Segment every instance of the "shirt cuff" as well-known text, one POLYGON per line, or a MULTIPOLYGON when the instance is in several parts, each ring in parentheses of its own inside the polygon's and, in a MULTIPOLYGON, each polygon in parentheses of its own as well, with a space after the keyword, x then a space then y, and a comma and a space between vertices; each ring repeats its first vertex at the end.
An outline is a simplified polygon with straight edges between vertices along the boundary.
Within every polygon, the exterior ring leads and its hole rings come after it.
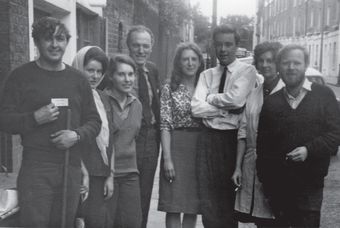
POLYGON ((210 104, 211 104, 211 103, 213 99, 213 94, 209 94, 206 99, 207 103, 210 104))

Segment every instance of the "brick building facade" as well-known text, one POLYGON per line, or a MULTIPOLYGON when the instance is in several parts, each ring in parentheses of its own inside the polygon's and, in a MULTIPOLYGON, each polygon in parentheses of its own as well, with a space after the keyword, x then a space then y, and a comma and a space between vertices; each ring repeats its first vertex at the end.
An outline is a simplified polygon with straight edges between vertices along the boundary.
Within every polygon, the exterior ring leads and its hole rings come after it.
MULTIPOLYGON (((161 80, 163 83, 170 74, 172 58, 177 43, 184 41, 193 41, 193 27, 191 23, 185 24, 182 31, 166 31, 159 21, 159 5, 158 0, 0 0, 0 97, 3 90, 4 83, 11 70, 23 64, 35 59, 39 54, 34 45, 30 27, 35 19, 45 16, 49 16, 57 18, 65 24, 70 31, 71 37, 63 59, 65 63, 70 65, 77 51, 83 47, 89 45, 99 46, 106 52, 109 57, 116 53, 128 53, 128 49, 125 41, 127 33, 131 26, 139 24, 145 25, 151 29, 155 36, 155 42, 150 60, 155 62, 159 66, 161 80)), ((17 173, 20 168, 22 148, 20 145, 20 137, 10 135, 0 132, 1 137, 0 146, 0 162, 1 172, 7 171, 17 173)), ((190 0, 182 0, 187 4, 190 0)))
POLYGON ((284 45, 290 43, 297 43, 306 47, 310 54, 310 66, 319 70, 326 76, 334 77, 338 77, 339 65, 339 54, 340 50, 339 45, 339 31, 340 5, 339 0, 257 0, 257 11, 255 32, 254 39, 255 45, 260 42, 267 40, 273 40, 281 42, 284 45), (320 61, 322 58, 322 64, 320 61))

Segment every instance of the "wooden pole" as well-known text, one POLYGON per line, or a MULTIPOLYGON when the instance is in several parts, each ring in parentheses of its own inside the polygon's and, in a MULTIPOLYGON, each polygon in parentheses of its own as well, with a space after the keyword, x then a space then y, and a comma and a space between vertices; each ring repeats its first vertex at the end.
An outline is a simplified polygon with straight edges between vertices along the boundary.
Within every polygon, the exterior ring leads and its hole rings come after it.
MULTIPOLYGON (((63 186, 62 205, 62 216, 61 227, 64 228, 66 227, 66 219, 67 193, 67 179, 69 160, 69 149, 66 149, 65 154, 64 166, 63 179, 63 186)), ((67 109, 66 130, 68 130, 70 129, 71 121, 71 110, 69 109, 67 109)))

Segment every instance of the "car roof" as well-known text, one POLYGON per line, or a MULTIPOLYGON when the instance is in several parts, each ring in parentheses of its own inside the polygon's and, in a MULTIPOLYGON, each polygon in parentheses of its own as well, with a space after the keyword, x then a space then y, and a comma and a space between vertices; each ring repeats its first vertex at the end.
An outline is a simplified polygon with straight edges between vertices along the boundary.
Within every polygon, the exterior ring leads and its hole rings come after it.
POLYGON ((325 77, 317 70, 311 67, 308 67, 305 73, 306 76, 319 76, 323 78, 325 77))

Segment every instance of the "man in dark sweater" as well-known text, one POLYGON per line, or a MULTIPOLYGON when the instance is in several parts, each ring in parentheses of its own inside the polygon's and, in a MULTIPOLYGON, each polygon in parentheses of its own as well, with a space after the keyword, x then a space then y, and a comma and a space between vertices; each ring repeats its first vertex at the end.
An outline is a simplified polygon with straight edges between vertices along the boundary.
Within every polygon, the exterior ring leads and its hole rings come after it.
POLYGON ((277 63, 280 75, 286 86, 275 94, 266 98, 262 109, 259 122, 257 144, 257 166, 258 176, 263 185, 265 194, 278 222, 278 227, 320 227, 320 213, 323 195, 324 179, 328 172, 331 152, 337 149, 340 141, 340 113, 334 93, 328 87, 309 82, 304 75, 309 63, 309 57, 306 49, 299 45, 291 44, 284 47, 278 54, 277 63))
POLYGON ((63 63, 62 59, 70 37, 68 30, 60 21, 54 18, 44 17, 33 24, 32 36, 40 54, 38 59, 23 65, 12 71, 7 80, 0 105, 0 129, 8 133, 21 135, 23 150, 23 159, 17 182, 21 210, 20 215, 20 225, 26 227, 61 227, 61 215, 63 184, 64 150, 69 149, 69 161, 67 189, 66 222, 66 227, 73 227, 74 220, 80 194, 81 174, 80 169, 81 161, 82 141, 88 141, 98 135, 101 125, 101 121, 94 102, 90 86, 87 80, 81 72, 63 63), (67 116, 67 109, 71 110, 70 130, 66 130, 67 116))

